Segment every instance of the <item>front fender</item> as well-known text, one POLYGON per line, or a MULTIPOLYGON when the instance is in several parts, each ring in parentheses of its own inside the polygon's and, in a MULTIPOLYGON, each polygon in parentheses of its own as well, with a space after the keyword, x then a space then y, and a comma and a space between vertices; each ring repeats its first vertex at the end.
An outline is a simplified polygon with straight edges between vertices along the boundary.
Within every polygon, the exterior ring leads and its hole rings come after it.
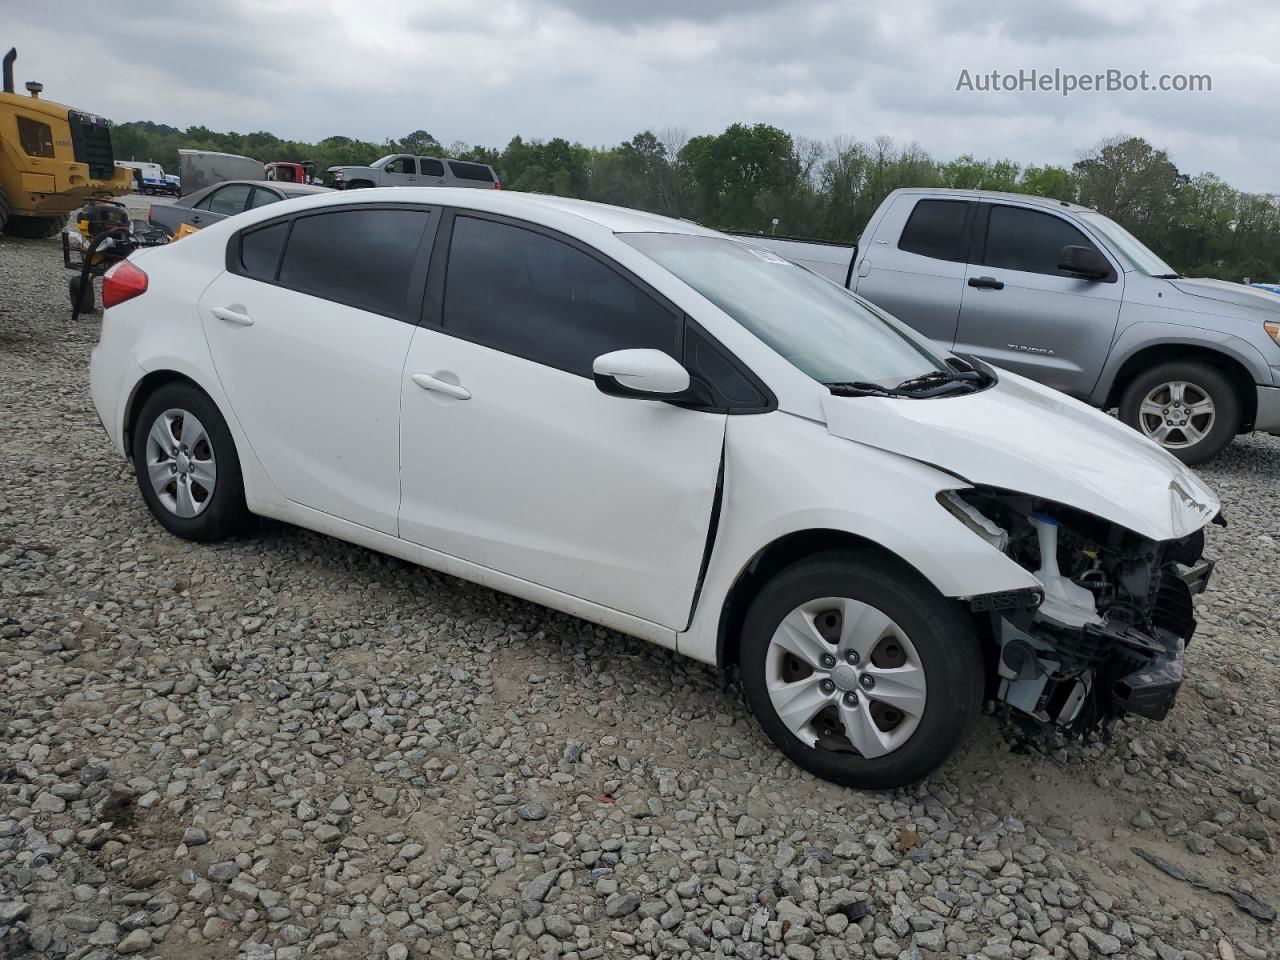
POLYGON ((729 418, 726 439, 724 487, 720 521, 702 589, 688 629, 676 638, 679 652, 708 663, 716 663, 721 614, 734 585, 761 550, 798 531, 822 531, 849 534, 880 546, 914 568, 945 596, 960 597, 1040 586, 1031 574, 969 530, 940 505, 936 497, 943 490, 968 487, 964 481, 917 461, 832 436, 823 425, 781 412, 729 418))
POLYGON ((1145 349, 1153 346, 1182 345, 1215 351, 1237 362, 1248 371, 1254 383, 1268 385, 1272 383, 1271 369, 1262 353, 1245 339, 1224 331, 1178 323, 1144 320, 1128 324, 1113 345, 1098 382, 1089 398, 1091 405, 1102 407, 1107 401, 1119 373, 1128 361, 1145 349))

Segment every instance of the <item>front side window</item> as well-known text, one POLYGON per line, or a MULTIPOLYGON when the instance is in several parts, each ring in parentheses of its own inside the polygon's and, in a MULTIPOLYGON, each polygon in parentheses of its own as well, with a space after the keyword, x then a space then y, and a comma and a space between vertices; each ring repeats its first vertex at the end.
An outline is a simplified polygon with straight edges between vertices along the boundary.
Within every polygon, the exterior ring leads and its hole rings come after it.
POLYGON ((406 174, 413 175, 417 173, 415 161, 414 157, 397 157, 388 164, 386 168, 387 172, 395 174, 406 174))
POLYGON ((51 158, 55 156, 50 125, 20 115, 17 119, 20 143, 24 152, 33 157, 51 158))
POLYGON ((1082 246, 1097 249, 1078 229, 1063 219, 1053 215, 1020 207, 997 205, 991 208, 985 252, 982 263, 988 266, 1019 271, 1068 277, 1070 273, 1057 269, 1063 248, 1067 246, 1082 246))
POLYGON ((252 187, 247 184, 230 184, 215 191, 203 200, 197 204, 197 208, 207 210, 212 213, 230 216, 243 211, 252 187))
POLYGON ((595 357, 617 350, 654 347, 678 358, 679 317, 611 267, 565 242, 525 228, 460 215, 454 223, 445 284, 443 324, 447 332, 514 355, 590 378, 595 357))
POLYGON ((925 200, 918 201, 905 226, 898 245, 901 250, 937 259, 956 261, 962 261, 965 257, 967 219, 972 205, 966 201, 938 200, 925 200))
POLYGON ((279 271, 279 283, 306 294, 343 303, 366 311, 397 317, 407 314, 414 266, 425 229, 430 221, 430 210, 360 209, 336 211, 299 217, 294 222, 279 271))
POLYGON ((702 295, 805 374, 824 384, 867 381, 891 386, 909 378, 945 368, 943 355, 913 337, 905 328, 830 281, 767 250, 724 237, 653 233, 624 233, 617 236, 653 260, 702 295))
POLYGON ((1091 211, 1080 214, 1087 225, 1103 235, 1107 241, 1132 263, 1137 270, 1150 277, 1177 278, 1177 272, 1144 244, 1122 226, 1104 215, 1091 211))

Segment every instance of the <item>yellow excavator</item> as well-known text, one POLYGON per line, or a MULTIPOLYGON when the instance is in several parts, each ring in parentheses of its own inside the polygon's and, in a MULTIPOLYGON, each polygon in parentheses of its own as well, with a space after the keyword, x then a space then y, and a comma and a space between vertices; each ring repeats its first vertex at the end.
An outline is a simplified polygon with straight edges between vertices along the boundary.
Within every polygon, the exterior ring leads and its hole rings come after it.
POLYGON ((3 89, 0 93, 0 229, 11 236, 33 238, 53 237, 64 227, 68 213, 82 206, 87 200, 128 194, 133 183, 131 170, 115 165, 108 123, 105 119, 41 98, 42 83, 26 82, 27 96, 20 96, 14 91, 13 65, 18 53, 12 48, 2 60, 3 89))

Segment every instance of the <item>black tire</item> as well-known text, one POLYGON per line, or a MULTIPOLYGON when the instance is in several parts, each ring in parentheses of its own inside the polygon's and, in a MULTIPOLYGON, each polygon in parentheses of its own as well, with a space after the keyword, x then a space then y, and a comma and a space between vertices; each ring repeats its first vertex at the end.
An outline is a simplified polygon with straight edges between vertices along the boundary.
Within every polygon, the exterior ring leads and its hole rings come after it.
POLYGON ((65 214, 51 217, 10 215, 4 226, 4 231, 11 236, 27 239, 46 239, 56 236, 65 226, 67 218, 65 214))
POLYGON ((249 525, 251 517, 245 502, 241 470, 233 438, 225 420, 209 397, 189 382, 176 382, 163 385, 148 397, 138 413, 131 442, 136 479, 144 500, 158 522, 171 533, 184 539, 200 542, 216 542, 243 532, 249 525), (152 427, 160 416, 170 410, 182 411, 194 416, 204 428, 217 466, 212 492, 205 497, 202 508, 193 517, 183 517, 165 504, 151 483, 148 470, 148 437, 152 427))
POLYGON ((358 189, 371 188, 375 185, 372 182, 364 180, 356 180, 347 185, 346 189, 351 190, 358 189))
MULTIPOLYGON (((1241 402, 1236 390, 1228 378, 1216 368, 1205 363, 1189 362, 1171 362, 1156 366, 1139 374, 1125 388, 1119 407, 1120 420, 1159 443, 1170 453, 1186 464, 1203 463, 1218 455, 1232 440, 1239 431, 1241 422, 1241 402), (1155 413, 1144 413, 1141 408, 1144 400, 1163 385, 1185 382, 1213 403, 1212 421, 1202 414, 1190 419, 1191 426, 1209 427, 1199 440, 1190 443, 1191 435, 1176 427, 1169 432, 1167 442, 1152 434, 1161 421, 1155 413)), ((1171 396, 1166 390, 1156 395, 1166 399, 1171 396)), ((1181 415, 1175 408, 1173 416, 1180 419, 1181 415)), ((1184 395, 1193 393, 1184 389, 1184 395)))
POLYGON ((92 277, 87 278, 82 287, 80 274, 70 276, 68 283, 70 300, 74 308, 79 294, 80 298, 79 313, 84 314, 92 314, 96 311, 95 295, 92 277))
POLYGON ((0 187, 0 232, 4 232, 9 216, 9 205, 6 192, 0 187))
POLYGON ((936 770, 959 745, 980 709, 984 686, 984 661, 971 617, 953 602, 944 598, 921 576, 898 560, 869 549, 827 551, 785 568, 765 584, 747 611, 740 643, 739 665, 746 701, 767 735, 793 762, 821 779, 859 789, 890 789, 914 783, 936 770), (869 760, 852 751, 842 752, 802 741, 779 718, 767 688, 767 660, 772 638, 784 618, 803 603, 824 597, 846 597, 872 604, 900 626, 914 647, 927 683, 925 705, 915 731, 893 752, 869 760))

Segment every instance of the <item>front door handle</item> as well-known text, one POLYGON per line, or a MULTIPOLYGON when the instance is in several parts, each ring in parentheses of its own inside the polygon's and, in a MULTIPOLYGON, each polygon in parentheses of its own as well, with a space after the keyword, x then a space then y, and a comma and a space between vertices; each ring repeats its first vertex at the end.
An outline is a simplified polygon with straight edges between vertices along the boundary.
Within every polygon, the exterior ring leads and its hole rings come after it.
POLYGON ((470 399, 471 395, 470 391, 460 385, 451 383, 424 373, 417 373, 412 375, 412 380, 420 387, 426 390, 437 392, 459 400, 465 400, 470 399))
POLYGON ((254 323, 253 318, 244 312, 244 308, 237 305, 236 307, 215 307, 211 308, 212 315, 217 318, 227 322, 243 326, 248 326, 254 323))
POLYGON ((987 276, 981 277, 972 277, 968 279, 968 285, 972 287, 985 289, 1000 290, 1004 289, 1004 283, 993 277, 987 276))

